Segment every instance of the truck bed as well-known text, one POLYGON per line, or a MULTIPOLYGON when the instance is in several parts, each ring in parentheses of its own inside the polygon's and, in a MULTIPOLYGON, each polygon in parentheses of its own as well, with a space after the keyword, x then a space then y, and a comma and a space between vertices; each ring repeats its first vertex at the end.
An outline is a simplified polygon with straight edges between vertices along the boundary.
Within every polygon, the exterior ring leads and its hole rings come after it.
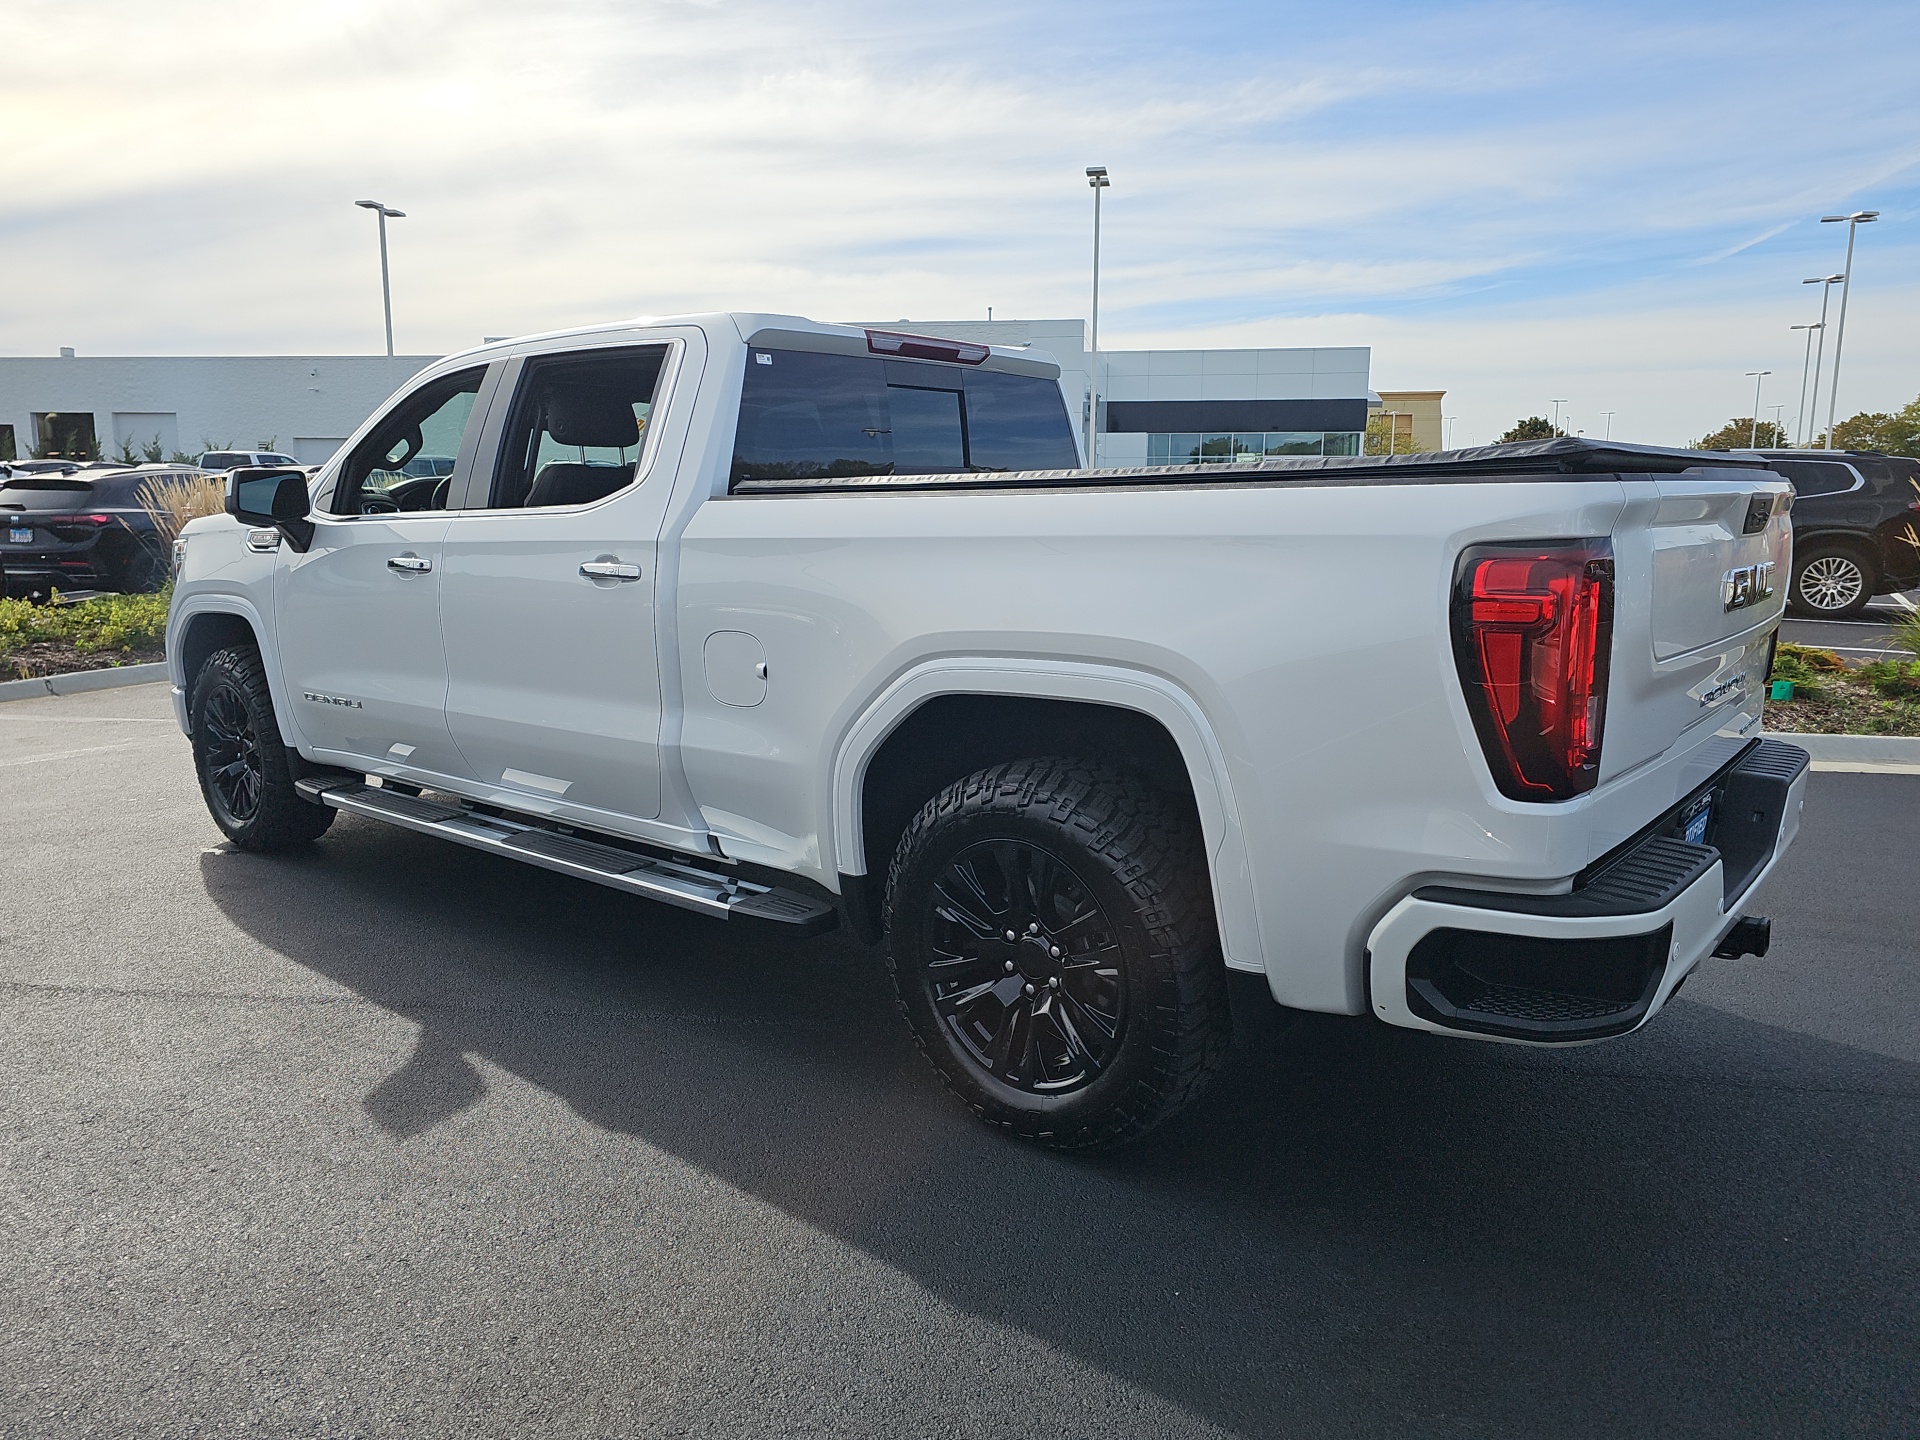
POLYGON ((1367 457, 1299 457, 1241 463, 1070 470, 984 471, 937 474, 856 475, 736 480, 730 490, 738 495, 976 490, 1028 490, 1289 484, 1322 486, 1461 483, 1622 474, 1673 474, 1706 468, 1765 470, 1768 462, 1756 457, 1561 437, 1432 453, 1367 457))

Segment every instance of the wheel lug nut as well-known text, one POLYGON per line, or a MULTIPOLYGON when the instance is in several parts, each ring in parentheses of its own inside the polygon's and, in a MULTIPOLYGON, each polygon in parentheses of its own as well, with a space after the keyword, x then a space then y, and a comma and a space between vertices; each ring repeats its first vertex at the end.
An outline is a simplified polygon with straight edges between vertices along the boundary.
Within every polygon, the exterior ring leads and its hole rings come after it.
POLYGON ((1051 957, 1057 959, 1061 957, 1063 952, 1058 945, 1050 947, 1049 953, 1051 957))
POLYGON ((1024 987, 1025 994, 1031 996, 1035 994, 1035 986, 1029 982, 1024 987))
POLYGON ((1050 977, 1049 984, 1050 988, 1055 989, 1059 989, 1061 981, 1058 976, 1050 977))
POLYGON ((1039 932, 1041 926, 1036 922, 1030 922, 1027 928, 1028 934, 1035 934, 1039 932))
POLYGON ((1018 937, 1014 931, 1010 930, 1005 932, 1005 940, 1010 943, 1015 942, 1018 937))
POLYGON ((1009 960, 1004 963, 1004 968, 1006 973, 1013 973, 1016 967, 1013 961, 1009 960))

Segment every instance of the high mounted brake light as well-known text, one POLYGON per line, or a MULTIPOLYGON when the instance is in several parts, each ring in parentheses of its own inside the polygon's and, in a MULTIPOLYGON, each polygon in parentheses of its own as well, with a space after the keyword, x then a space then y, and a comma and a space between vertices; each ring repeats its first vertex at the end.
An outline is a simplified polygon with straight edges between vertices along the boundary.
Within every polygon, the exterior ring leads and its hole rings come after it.
POLYGON ((1561 801, 1594 788, 1599 769, 1611 643, 1613 565, 1609 543, 1604 539, 1564 545, 1490 545, 1470 547, 1461 557, 1452 604, 1453 642, 1467 703, 1498 789, 1511 799, 1544 802, 1561 801))
POLYGON ((900 358, 931 360, 970 365, 978 365, 988 358, 991 349, 987 346, 894 332, 866 330, 868 350, 875 354, 900 358))

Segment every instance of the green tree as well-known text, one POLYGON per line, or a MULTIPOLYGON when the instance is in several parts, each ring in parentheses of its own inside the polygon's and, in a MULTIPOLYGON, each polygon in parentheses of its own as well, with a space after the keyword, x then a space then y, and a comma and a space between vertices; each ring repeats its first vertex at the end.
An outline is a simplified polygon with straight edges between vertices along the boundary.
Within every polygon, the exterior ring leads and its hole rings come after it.
POLYGON ((163 447, 157 432, 152 440, 143 444, 140 448, 141 455, 146 463, 160 463, 164 457, 163 447))
POLYGON ((1418 448, 1409 429, 1397 428, 1397 421, 1381 414, 1368 420, 1361 453, 1368 456, 1417 453, 1418 448))
POLYGON ((1546 417, 1534 416, 1520 420, 1500 437, 1502 443, 1555 438, 1558 433, 1552 423, 1546 417))
POLYGON ((1735 417, 1717 430, 1699 439, 1690 448, 1704 450, 1726 450, 1752 448, 1773 449, 1787 446, 1785 434, 1779 425, 1771 421, 1760 421, 1757 428, 1752 417, 1735 417))
MULTIPOLYGON (((1920 396, 1895 413, 1859 413, 1833 427, 1835 448, 1873 450, 1920 459, 1920 396)), ((1815 444, 1825 442, 1823 435, 1815 444)))

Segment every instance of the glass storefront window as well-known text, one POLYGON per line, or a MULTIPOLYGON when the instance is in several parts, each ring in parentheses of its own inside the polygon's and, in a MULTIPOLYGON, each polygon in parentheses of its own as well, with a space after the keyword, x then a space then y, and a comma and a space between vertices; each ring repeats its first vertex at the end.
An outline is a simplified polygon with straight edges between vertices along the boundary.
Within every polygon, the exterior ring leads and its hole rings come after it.
POLYGON ((1158 465, 1249 463, 1268 458, 1314 456, 1356 456, 1361 453, 1360 434, 1346 432, 1246 432, 1240 433, 1190 433, 1148 434, 1147 464, 1158 465))
POLYGON ((1322 452, 1322 434, 1318 432, 1271 432, 1266 435, 1265 455, 1270 456, 1319 456, 1322 452))

